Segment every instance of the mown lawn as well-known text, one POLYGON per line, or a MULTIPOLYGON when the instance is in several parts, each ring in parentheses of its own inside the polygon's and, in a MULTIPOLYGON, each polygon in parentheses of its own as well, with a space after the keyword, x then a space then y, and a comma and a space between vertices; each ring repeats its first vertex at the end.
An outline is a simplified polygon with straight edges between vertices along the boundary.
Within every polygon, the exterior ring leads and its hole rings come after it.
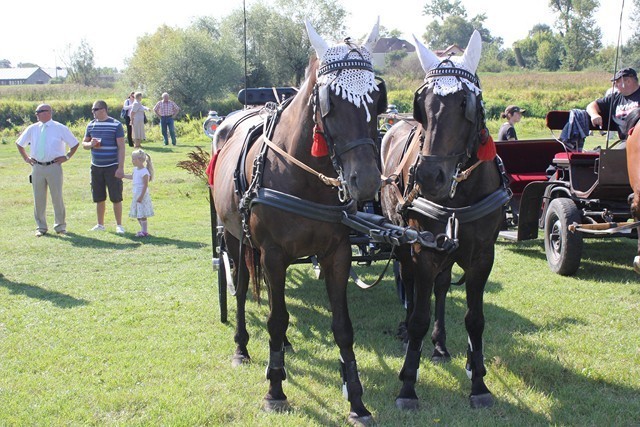
MULTIPOLYGON (((264 375, 268 354, 266 326, 267 304, 248 303, 248 323, 253 364, 232 370, 235 303, 230 297, 228 324, 220 324, 216 277, 212 271, 209 209, 204 184, 175 165, 197 146, 207 147, 206 141, 181 139, 177 147, 163 148, 158 139, 147 144, 158 173, 150 188, 157 214, 149 220, 151 238, 135 239, 136 221, 126 218, 127 235, 115 235, 112 211, 107 210, 107 232, 88 232, 95 223, 95 208, 89 197, 89 153, 81 150, 65 167, 65 196, 69 236, 35 238, 31 191, 27 178, 29 167, 22 161, 12 141, 0 146, 0 425, 198 425, 317 426, 345 424, 348 407, 340 392, 337 349, 330 332, 330 319, 324 287, 305 265, 289 269, 288 299, 291 318, 289 334, 296 351, 286 358, 289 377, 284 386, 294 410, 285 414, 264 414, 259 407, 268 387, 264 375)), ((380 426, 437 425, 625 425, 640 425, 640 285, 630 266, 636 243, 628 239, 588 240, 580 269, 574 277, 552 275, 547 266, 541 240, 524 243, 498 242, 496 262, 485 295, 487 384, 496 396, 496 406, 487 410, 470 410, 468 403, 469 384, 465 372, 464 290, 452 289, 448 305, 448 342, 454 358, 450 364, 434 366, 426 360, 431 348, 427 339, 418 387, 422 408, 414 413, 402 413, 393 406, 404 353, 394 334, 402 313, 390 273, 378 287, 365 291, 349 286, 351 314, 356 332, 356 353, 365 391, 365 401, 380 426)), ((372 281, 383 268, 383 264, 357 268, 360 274, 372 281)), ((130 182, 125 183, 125 207, 129 204, 130 182)))

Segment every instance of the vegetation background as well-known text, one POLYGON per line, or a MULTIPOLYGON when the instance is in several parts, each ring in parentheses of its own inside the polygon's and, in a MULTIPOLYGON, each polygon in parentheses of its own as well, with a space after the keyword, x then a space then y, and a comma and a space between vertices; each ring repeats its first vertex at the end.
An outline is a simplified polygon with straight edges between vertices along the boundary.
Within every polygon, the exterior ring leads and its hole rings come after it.
MULTIPOLYGON (((264 414, 259 407, 268 385, 263 375, 268 356, 266 324, 268 304, 249 301, 247 318, 253 364, 232 370, 235 301, 229 296, 229 323, 220 323, 216 272, 212 271, 211 225, 205 181, 176 166, 200 147, 209 151, 210 141, 203 135, 201 117, 182 117, 178 122, 178 147, 163 147, 158 126, 149 122, 144 147, 152 156, 158 177, 150 184, 156 215, 149 220, 151 238, 135 239, 136 221, 125 219, 126 235, 117 236, 111 211, 107 210, 107 232, 88 232, 95 223, 95 206, 90 200, 88 151, 81 150, 63 167, 69 236, 33 237, 32 195, 28 179, 29 168, 20 157, 13 143, 24 125, 2 129, 0 137, 0 425, 190 425, 320 426, 345 424, 349 404, 341 397, 337 350, 330 332, 330 318, 324 286, 305 264, 289 269, 287 294, 291 323, 288 334, 296 351, 285 358, 289 376, 284 386, 294 409, 286 414, 264 414)), ((448 342, 454 358, 448 365, 431 365, 427 339, 418 387, 422 408, 409 414, 395 409, 394 400, 400 384, 397 378, 405 354, 394 333, 403 314, 390 273, 380 285, 366 292, 350 284, 348 291, 360 373, 365 389, 365 401, 380 426, 473 425, 613 425, 640 425, 640 289, 631 262, 636 250, 636 241, 615 238, 586 241, 581 267, 574 277, 555 276, 548 268, 541 239, 520 243, 498 241, 496 261, 485 294, 487 383, 498 401, 493 409, 476 411, 468 406, 469 382, 465 373, 464 289, 452 288, 447 304, 448 342)), ((488 108, 498 111, 513 101, 534 113, 516 126, 521 138, 550 136, 537 112, 583 105, 606 89, 608 79, 600 73, 480 74, 488 108)), ((64 95, 54 86, 2 90, 2 103, 25 104, 25 125, 34 119, 33 106, 45 100, 54 104, 54 120, 65 103, 88 105, 97 98, 113 100, 111 114, 116 117, 127 89, 81 90, 64 95)), ((355 266, 359 274, 371 282, 382 272, 382 262, 369 267, 355 266)), ((91 115, 68 122, 75 135, 80 137, 91 115)), ((413 92, 392 92, 391 100, 401 105, 413 92)), ((495 118, 489 124, 495 134, 501 121, 495 118)), ((589 146, 601 143, 602 137, 590 137, 589 146)), ((125 195, 130 195, 130 182, 125 183, 125 195)))

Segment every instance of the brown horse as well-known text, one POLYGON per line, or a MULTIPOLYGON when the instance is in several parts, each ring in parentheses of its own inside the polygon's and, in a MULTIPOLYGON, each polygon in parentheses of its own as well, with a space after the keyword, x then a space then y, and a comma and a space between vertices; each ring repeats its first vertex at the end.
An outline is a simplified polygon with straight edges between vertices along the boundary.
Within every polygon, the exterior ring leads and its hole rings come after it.
POLYGON ((379 157, 375 143, 377 115, 387 105, 384 86, 376 84, 370 53, 378 37, 378 23, 360 47, 349 40, 330 48, 307 22, 307 30, 318 59, 311 58, 306 80, 287 106, 268 111, 264 109, 233 114, 219 126, 215 142, 220 149, 217 157, 212 194, 218 216, 224 227, 224 242, 235 266, 237 312, 235 365, 251 360, 246 346, 249 339, 245 319, 245 303, 250 269, 242 258, 256 254, 268 287, 270 310, 267 322, 270 352, 266 375, 270 384, 264 400, 264 410, 283 410, 289 407, 281 382, 286 378, 283 344, 289 320, 285 299, 285 281, 287 268, 299 258, 316 255, 323 270, 332 314, 332 330, 339 349, 343 375, 343 386, 350 404, 350 422, 366 423, 371 415, 362 401, 363 388, 359 379, 353 347, 354 335, 347 304, 346 290, 351 262, 351 248, 348 228, 340 223, 340 218, 358 202, 374 199, 380 187, 379 157), (250 135, 263 130, 254 142, 250 135))
POLYGON ((494 262, 494 248, 503 216, 502 207, 511 197, 503 182, 490 138, 486 129, 479 82, 475 73, 480 58, 481 38, 475 31, 463 56, 442 61, 416 39, 417 52, 426 75, 425 84, 414 94, 414 122, 403 122, 393 127, 384 137, 381 150, 384 175, 396 183, 382 187, 382 200, 384 214, 397 224, 430 231, 435 235, 445 233, 458 240, 459 248, 450 253, 425 250, 418 245, 403 245, 397 250, 401 279, 407 290, 407 329, 408 341, 405 360, 399 375, 402 385, 395 405, 403 409, 418 408, 418 398, 415 388, 423 340, 429 329, 432 292, 436 297, 436 318, 432 338, 435 348, 432 360, 450 359, 445 343, 444 312, 445 296, 450 284, 452 267, 455 262, 464 270, 466 282, 467 308, 465 323, 468 334, 467 373, 471 380, 471 407, 490 407, 493 403, 493 398, 483 379, 485 373, 482 338, 485 320, 483 310, 483 292, 494 262))
MULTIPOLYGON (((627 168, 629 177, 629 183, 634 192, 631 200, 631 214, 636 221, 640 221, 640 129, 635 129, 640 118, 640 109, 634 109, 626 118, 626 124, 628 136, 626 143, 627 168)), ((638 246, 637 255, 634 257, 633 266, 636 273, 640 274, 640 229, 638 229, 638 246)))

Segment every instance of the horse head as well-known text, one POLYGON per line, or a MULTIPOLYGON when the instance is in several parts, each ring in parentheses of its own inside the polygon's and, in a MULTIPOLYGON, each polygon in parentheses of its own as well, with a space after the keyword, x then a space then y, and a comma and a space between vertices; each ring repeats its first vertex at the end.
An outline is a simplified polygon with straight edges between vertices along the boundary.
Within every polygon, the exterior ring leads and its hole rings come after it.
POLYGON ((377 117, 386 107, 386 91, 383 81, 376 79, 373 70, 371 52, 379 37, 379 23, 375 24, 370 34, 359 44, 353 43, 349 38, 340 44, 330 47, 316 32, 309 22, 306 22, 307 30, 319 62, 316 74, 317 80, 313 90, 314 118, 316 128, 326 141, 328 151, 343 188, 356 201, 372 200, 377 194, 380 184, 380 172, 378 164, 377 133, 377 117))
POLYGON ((423 196, 432 200, 442 200, 449 196, 457 172, 475 158, 480 139, 480 133, 485 127, 484 112, 478 78, 475 73, 479 62, 482 44, 480 34, 474 31, 463 56, 442 60, 426 47, 414 36, 421 65, 426 74, 424 84, 415 92, 413 117, 422 125, 423 139, 419 162, 415 172, 415 179, 423 196))

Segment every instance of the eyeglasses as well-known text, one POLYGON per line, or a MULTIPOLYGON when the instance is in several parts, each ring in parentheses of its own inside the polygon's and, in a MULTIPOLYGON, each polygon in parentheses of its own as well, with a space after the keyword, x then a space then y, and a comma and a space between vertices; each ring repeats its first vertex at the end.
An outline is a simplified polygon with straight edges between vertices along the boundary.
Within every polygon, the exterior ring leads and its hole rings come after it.
POLYGON ((50 112, 50 110, 37 110, 36 109, 35 114, 39 114, 45 112, 50 112))
POLYGON ((98 111, 104 108, 102 107, 98 108, 92 108, 92 110, 93 112, 98 111))

